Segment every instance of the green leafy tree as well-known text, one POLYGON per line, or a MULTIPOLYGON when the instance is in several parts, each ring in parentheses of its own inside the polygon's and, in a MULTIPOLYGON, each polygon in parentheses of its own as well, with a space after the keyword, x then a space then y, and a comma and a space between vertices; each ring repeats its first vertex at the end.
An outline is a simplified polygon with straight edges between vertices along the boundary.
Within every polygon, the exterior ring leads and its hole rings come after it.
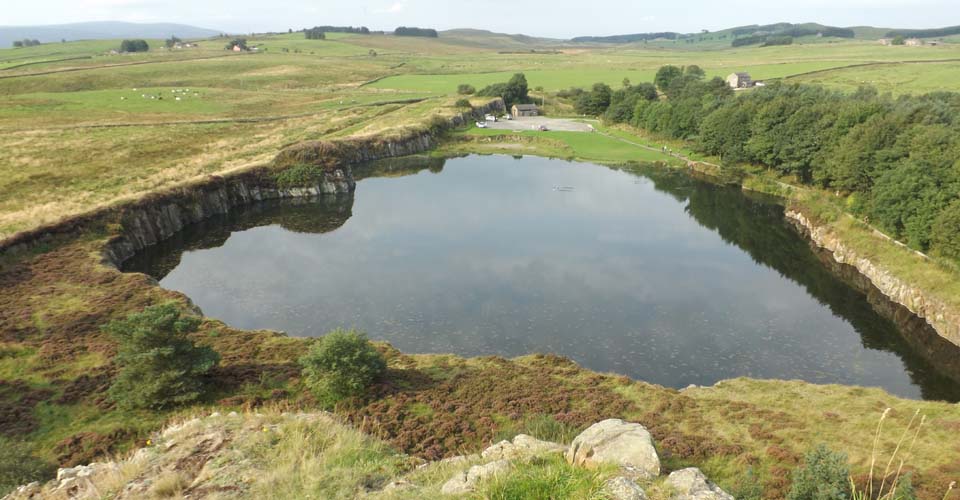
POLYGON ((456 101, 454 106, 460 108, 472 108, 472 105, 469 99, 463 98, 461 98, 456 101))
POLYGON ((499 83, 488 86, 477 92, 477 96, 494 97, 498 96, 503 99, 507 107, 517 103, 526 103, 530 102, 529 95, 529 89, 527 81, 523 73, 516 73, 507 83, 499 83))
POLYGON ((165 46, 168 48, 172 48, 176 46, 177 44, 182 42, 183 41, 179 38, 175 36, 171 36, 170 38, 165 40, 165 46))
POLYGON ((893 38, 892 42, 892 45, 905 45, 906 40, 904 36, 902 35, 898 35, 893 38))
POLYGON ((132 314, 121 320, 115 320, 104 327, 104 331, 118 342, 118 352, 115 361, 120 370, 108 394, 121 408, 132 409, 138 408, 157 409, 193 402, 202 396, 204 389, 203 376, 219 363, 219 356, 212 348, 197 346, 187 335, 196 331, 201 320, 194 316, 183 316, 176 302, 147 307, 141 312, 132 314))
POLYGON ((960 261, 960 199, 956 199, 946 208, 942 210, 933 223, 931 238, 932 241, 931 246, 939 255, 960 261))
POLYGON ((225 47, 226 50, 236 50, 233 48, 238 47, 242 51, 249 51, 249 48, 247 44, 247 40, 244 38, 235 38, 228 43, 225 47))
POLYGON ((720 156, 725 163, 731 164, 746 161, 748 157, 744 147, 749 140, 751 132, 750 125, 751 114, 741 106, 731 105, 722 107, 705 117, 700 125, 698 146, 706 153, 720 156))
POLYGON ((130 53, 137 52, 145 52, 149 51, 149 44, 145 40, 139 39, 134 39, 132 40, 122 40, 120 48, 120 52, 130 53))
POLYGON ((807 453, 805 457, 805 463, 794 471, 792 487, 787 496, 787 500, 846 500, 850 499, 849 482, 849 468, 846 454, 833 452, 823 444, 807 453))
POLYGON ((941 187, 931 171, 912 161, 907 161, 903 165, 884 173, 878 178, 872 191, 873 196, 869 211, 872 221, 897 238, 905 238, 910 246, 923 250, 929 247, 934 220, 949 201, 948 194, 941 187))
POLYGON ((580 114, 592 116, 598 116, 604 113, 610 105, 613 92, 609 86, 603 83, 595 83, 590 92, 585 92, 576 99, 574 107, 576 112, 580 114))
POLYGON ((706 77, 706 73, 700 66, 696 65, 690 65, 685 67, 683 73, 685 77, 691 78, 697 80, 702 80, 706 77))
POLYGON ((375 381, 382 377, 386 370, 386 362, 382 354, 371 345, 364 334, 353 330, 345 330, 337 329, 324 336, 300 360, 306 384, 317 397, 328 404, 333 404, 346 398, 361 396, 375 381))
POLYGON ((326 38, 325 32, 320 27, 317 27, 304 30, 305 38, 309 40, 325 40, 326 38))
POLYGON ((475 87, 469 84, 459 84, 457 90, 458 94, 465 95, 470 95, 476 93, 475 87))
POLYGON ((677 66, 667 65, 662 67, 657 71, 654 82, 656 86, 660 91, 665 92, 673 81, 683 76, 683 70, 677 66))
POLYGON ((649 83, 645 82, 638 85, 627 85, 611 94, 609 106, 603 116, 604 120, 614 123, 629 123, 632 121, 634 112, 640 100, 653 100, 657 98, 657 92, 655 87, 649 83))

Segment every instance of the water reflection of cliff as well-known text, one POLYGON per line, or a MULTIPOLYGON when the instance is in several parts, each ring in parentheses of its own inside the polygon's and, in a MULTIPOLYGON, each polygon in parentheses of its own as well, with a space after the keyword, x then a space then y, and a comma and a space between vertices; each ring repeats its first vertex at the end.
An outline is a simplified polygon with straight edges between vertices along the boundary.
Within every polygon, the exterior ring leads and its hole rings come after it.
MULTIPOLYGON (((319 234, 333 231, 344 225, 351 215, 354 199, 352 195, 338 195, 309 198, 270 200, 236 208, 228 214, 210 218, 188 227, 156 245, 136 255, 124 263, 123 270, 130 272, 142 272, 160 280, 179 265, 183 253, 193 250, 217 248, 226 242, 231 233, 268 225, 278 225, 293 232, 319 234)), ((357 164, 352 167, 352 175, 355 180, 377 177, 398 177, 416 174, 424 170, 436 173, 442 172, 446 159, 417 155, 357 164)))
POLYGON ((684 173, 641 167, 636 171, 654 182, 656 189, 686 203, 686 211, 702 226, 715 230, 723 240, 742 249, 757 263, 775 270, 783 276, 803 286, 810 295, 846 321, 859 333, 863 347, 894 353, 901 359, 915 384, 920 388, 925 399, 960 401, 960 349, 939 336, 925 321, 886 297, 852 266, 836 263, 830 254, 802 238, 783 216, 783 207, 766 202, 765 198, 746 195, 737 188, 721 187, 693 179, 684 173))
POLYGON ((156 245, 136 255, 124 263, 123 270, 144 273, 160 280, 179 265, 183 253, 194 250, 221 247, 233 233, 261 226, 276 225, 293 232, 317 234, 330 232, 342 227, 351 216, 354 200, 352 195, 330 195, 311 198, 271 200, 236 208, 228 214, 209 218, 188 227, 156 245))
POLYGON ((358 181, 366 178, 383 177, 399 177, 417 174, 424 170, 428 170, 433 173, 441 173, 446 163, 445 158, 422 155, 393 158, 359 164, 351 167, 353 178, 358 181))

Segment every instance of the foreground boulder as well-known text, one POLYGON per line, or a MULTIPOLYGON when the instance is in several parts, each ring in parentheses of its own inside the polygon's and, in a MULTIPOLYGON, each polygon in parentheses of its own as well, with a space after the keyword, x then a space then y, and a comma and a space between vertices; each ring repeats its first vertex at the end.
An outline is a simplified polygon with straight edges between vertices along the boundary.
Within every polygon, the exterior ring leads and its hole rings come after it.
POLYGON ((463 495, 473 491, 480 481, 492 478, 500 474, 505 473, 511 468, 511 464, 509 460, 497 460, 486 464, 470 467, 467 471, 458 473, 444 484, 441 489, 441 492, 447 495, 463 495))
POLYGON ((680 470, 671 473, 665 483, 672 488, 674 492, 672 499, 677 500, 734 500, 734 497, 724 491, 717 485, 709 481, 705 475, 697 468, 689 468, 680 470))
POLYGON ((610 500, 649 500, 644 490, 633 481, 625 477, 620 476, 607 481, 604 486, 604 491, 610 500))
POLYGON ((605 464, 618 465, 629 477, 648 479, 656 477, 660 474, 660 462, 651 435, 643 426, 637 423, 628 423, 618 419, 608 419, 592 425, 574 439, 566 454, 566 459, 571 464, 590 468, 605 464))

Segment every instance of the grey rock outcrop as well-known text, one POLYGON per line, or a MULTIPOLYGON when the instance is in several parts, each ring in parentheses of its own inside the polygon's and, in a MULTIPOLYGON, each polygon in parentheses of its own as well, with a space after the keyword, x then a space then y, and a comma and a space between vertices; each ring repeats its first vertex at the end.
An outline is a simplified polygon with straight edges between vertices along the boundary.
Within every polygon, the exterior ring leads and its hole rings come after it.
POLYGON ((441 492, 448 495, 462 495, 473 491, 480 481, 492 478, 498 475, 506 472, 511 468, 511 464, 509 460, 498 460, 482 465, 476 465, 463 472, 458 473, 444 484, 441 489, 441 492))
POLYGON ((592 425, 573 440, 566 454, 566 459, 571 464, 590 468, 603 464, 611 464, 619 466, 624 473, 634 478, 652 478, 660 475, 660 462, 651 435, 643 426, 637 423, 628 423, 618 419, 608 419, 592 425))
POLYGON ((604 491, 611 500, 647 500, 648 498, 644 490, 633 481, 623 476, 619 476, 611 479, 606 482, 604 486, 604 491))
POLYGON ((831 252, 834 260, 839 263, 852 266, 872 283, 876 288, 893 302, 901 305, 914 314, 926 320, 941 337, 960 347, 960 311, 953 310, 940 300, 925 291, 904 281, 858 253, 826 228, 819 226, 798 211, 789 210, 784 214, 790 220, 818 246, 831 252))
POLYGON ((734 500, 734 497, 724 491, 715 484, 709 481, 705 475, 697 468, 688 468, 672 472, 666 480, 666 484, 671 487, 673 492, 672 500, 734 500))
POLYGON ((511 441, 504 440, 489 447, 481 453, 483 459, 491 460, 512 459, 526 457, 548 453, 563 453, 566 447, 556 443, 540 440, 524 434, 519 434, 511 441))

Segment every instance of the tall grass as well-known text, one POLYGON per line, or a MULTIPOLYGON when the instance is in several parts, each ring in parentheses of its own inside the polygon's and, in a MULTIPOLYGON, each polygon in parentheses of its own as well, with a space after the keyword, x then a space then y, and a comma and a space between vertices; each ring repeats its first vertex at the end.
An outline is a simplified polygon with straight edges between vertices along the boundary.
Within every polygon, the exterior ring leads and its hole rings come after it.
POLYGON ((592 471, 570 465, 559 454, 542 458, 536 458, 525 464, 517 466, 511 473, 500 476, 488 483, 484 491, 483 497, 492 500, 552 499, 573 498, 588 500, 607 498, 603 493, 603 488, 606 477, 602 470, 592 471))
POLYGON ((878 460, 882 460, 880 446, 884 425, 891 409, 887 408, 882 414, 878 422, 873 441, 868 479, 866 489, 859 489, 851 477, 851 499, 856 500, 907 500, 915 498, 908 478, 904 479, 904 467, 912 457, 913 449, 921 430, 926 422, 926 415, 921 416, 919 409, 915 411, 907 425, 903 430, 895 446, 887 460, 882 473, 878 476, 878 460), (874 484, 878 478, 880 482, 879 489, 874 493, 874 484), (909 439, 909 444, 904 446, 909 439))
POLYGON ((405 469, 404 459, 380 441, 345 426, 324 422, 300 422, 282 426, 277 433, 267 431, 258 434, 242 445, 247 449, 263 473, 251 493, 252 498, 352 498, 361 490, 378 489, 405 469))

